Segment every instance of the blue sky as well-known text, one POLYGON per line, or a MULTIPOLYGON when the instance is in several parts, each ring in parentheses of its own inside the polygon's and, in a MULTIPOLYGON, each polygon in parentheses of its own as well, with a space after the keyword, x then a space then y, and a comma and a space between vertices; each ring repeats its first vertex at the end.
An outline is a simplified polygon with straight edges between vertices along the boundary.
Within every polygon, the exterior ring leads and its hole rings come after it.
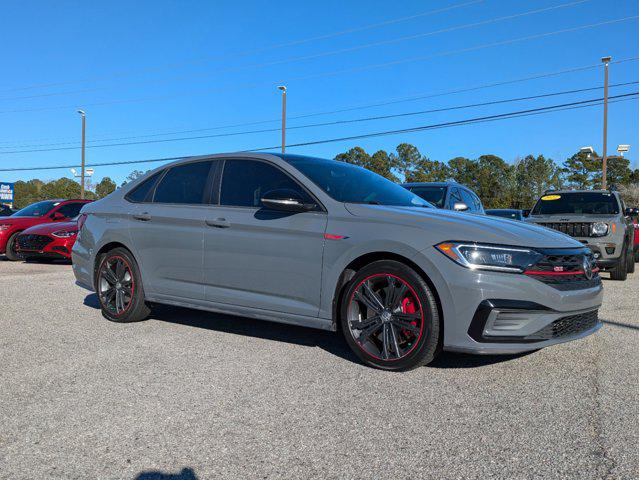
MULTIPOLYGON (((380 0, 304 2, 139 1, 78 2, 5 2, 0 23, 0 58, 4 59, 0 84, 0 169, 79 163, 80 149, 22 153, 7 152, 79 146, 80 125, 77 107, 86 110, 89 145, 190 137, 278 127, 281 105, 276 85, 287 84, 289 117, 466 88, 600 63, 601 56, 612 55, 614 60, 639 57, 638 18, 541 37, 541 34, 639 15, 638 0, 590 0, 582 2, 567 0, 512 1, 500 0, 446 0, 389 2, 380 0), (465 28, 458 27, 570 3, 564 7, 465 28), (273 122, 232 128, 211 129, 266 120, 273 122), (150 135, 191 130, 198 132, 156 136, 150 135), (538 37, 507 43, 516 38, 538 37)), ((331 157, 358 144, 371 153, 378 149, 393 150, 398 143, 411 142, 430 158, 445 161, 456 156, 474 157, 492 152, 511 162, 527 153, 542 154, 561 161, 586 144, 601 150, 602 106, 473 125, 293 148, 289 152, 331 157)), ((537 80, 321 116, 289 120, 289 126, 409 112, 599 86, 603 83, 602 67, 537 80)), ((600 97, 600 90, 535 100, 342 125, 289 130, 288 144, 419 126, 600 97)), ((87 149, 87 164, 243 150, 279 145, 280 134, 276 131, 245 135, 87 149)), ((638 100, 609 105, 609 152, 622 142, 639 149, 638 100)), ((610 83, 639 81, 639 60, 610 65, 610 83)), ((0 181, 35 178, 50 179, 72 174, 67 170, 0 172, 0 181)), ((159 165, 96 167, 95 180, 107 175, 119 182, 134 168, 150 168, 159 165)), ((639 84, 610 89, 610 95, 639 91, 639 84)))

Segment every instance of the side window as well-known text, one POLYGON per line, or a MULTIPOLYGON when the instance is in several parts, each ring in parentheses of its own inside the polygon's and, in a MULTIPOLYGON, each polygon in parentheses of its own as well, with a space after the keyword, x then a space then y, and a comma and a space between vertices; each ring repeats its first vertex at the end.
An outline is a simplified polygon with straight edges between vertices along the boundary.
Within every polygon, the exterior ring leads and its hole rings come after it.
POLYGON ((184 164, 173 167, 166 173, 156 188, 153 199, 153 203, 190 204, 199 204, 204 203, 204 194, 212 163, 212 161, 203 161, 184 164))
POLYGON ((467 205, 469 209, 468 211, 473 213, 478 211, 475 200, 474 199, 472 195, 469 191, 465 189, 461 189, 462 202, 466 204, 467 205))
POLYGON ((315 203, 298 183, 281 170, 264 162, 249 160, 226 160, 224 167, 221 185, 220 200, 220 205, 247 207, 262 207, 261 199, 264 194, 272 190, 279 189, 294 190, 305 202, 315 203))
POLYGON ((460 202, 462 202, 461 195, 460 197, 459 191, 456 187, 452 187, 451 190, 449 204, 449 209, 453 209, 455 203, 460 202))
POLYGON ((126 195, 126 199, 132 202, 143 202, 148 200, 148 196, 151 191, 164 171, 160 171, 150 177, 144 181, 134 189, 126 195))
POLYGON ((476 209, 479 212, 483 212, 484 210, 483 205, 481 201, 477 195, 472 192, 470 193, 475 201, 476 209))
POLYGON ((81 209, 86 203, 81 203, 77 202, 79 203, 74 203, 66 204, 60 207, 57 212, 62 214, 67 218, 73 218, 79 215, 81 209))

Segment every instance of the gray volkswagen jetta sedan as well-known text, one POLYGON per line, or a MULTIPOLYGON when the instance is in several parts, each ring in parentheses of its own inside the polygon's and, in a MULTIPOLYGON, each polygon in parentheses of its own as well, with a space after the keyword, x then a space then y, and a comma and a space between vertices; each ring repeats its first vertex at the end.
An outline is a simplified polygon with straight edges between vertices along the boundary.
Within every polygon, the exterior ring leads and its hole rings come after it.
POLYGON ((486 354, 506 354, 532 350, 590 335, 600 327, 597 313, 602 300, 602 287, 590 250, 566 235, 527 223, 440 210, 398 185, 368 170, 341 162, 295 155, 237 153, 185 159, 156 169, 102 199, 83 207, 79 234, 73 250, 73 269, 79 284, 96 292, 105 318, 117 322, 139 321, 149 316, 152 303, 168 304, 336 331, 341 329, 350 347, 365 364, 388 370, 403 370, 431 362, 441 349, 486 354))

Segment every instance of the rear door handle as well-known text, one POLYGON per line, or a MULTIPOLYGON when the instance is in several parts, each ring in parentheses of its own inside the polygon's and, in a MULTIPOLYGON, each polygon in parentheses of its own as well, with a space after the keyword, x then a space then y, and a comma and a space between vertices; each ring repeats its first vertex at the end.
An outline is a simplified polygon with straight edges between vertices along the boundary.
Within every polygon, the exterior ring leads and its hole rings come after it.
POLYGON ((224 218, 219 218, 215 219, 209 219, 205 220, 206 225, 213 227, 220 228, 228 228, 232 225, 229 221, 224 218))
POLYGON ((151 220, 151 215, 146 212, 144 212, 142 213, 133 215, 133 218, 140 221, 147 221, 151 220))

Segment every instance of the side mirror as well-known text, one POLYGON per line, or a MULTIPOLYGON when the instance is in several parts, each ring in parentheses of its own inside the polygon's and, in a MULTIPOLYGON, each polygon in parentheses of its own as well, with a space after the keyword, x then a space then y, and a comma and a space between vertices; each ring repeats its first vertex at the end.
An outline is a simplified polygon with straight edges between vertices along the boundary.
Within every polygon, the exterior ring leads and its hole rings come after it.
POLYGON ((525 218, 529 216, 531 211, 530 209, 525 209, 523 210, 522 211, 522 216, 525 218))
POLYGON ((277 189, 265 193, 261 199, 262 204, 266 208, 274 210, 292 212, 304 212, 316 209, 317 205, 313 203, 309 204, 304 202, 304 201, 296 191, 288 189, 277 189))
POLYGON ((453 206, 453 210, 463 212, 469 210, 469 208, 467 204, 463 202, 455 202, 453 206))
POLYGON ((55 212, 49 216, 54 221, 58 221, 65 220, 66 218, 62 213, 58 212, 55 212))

